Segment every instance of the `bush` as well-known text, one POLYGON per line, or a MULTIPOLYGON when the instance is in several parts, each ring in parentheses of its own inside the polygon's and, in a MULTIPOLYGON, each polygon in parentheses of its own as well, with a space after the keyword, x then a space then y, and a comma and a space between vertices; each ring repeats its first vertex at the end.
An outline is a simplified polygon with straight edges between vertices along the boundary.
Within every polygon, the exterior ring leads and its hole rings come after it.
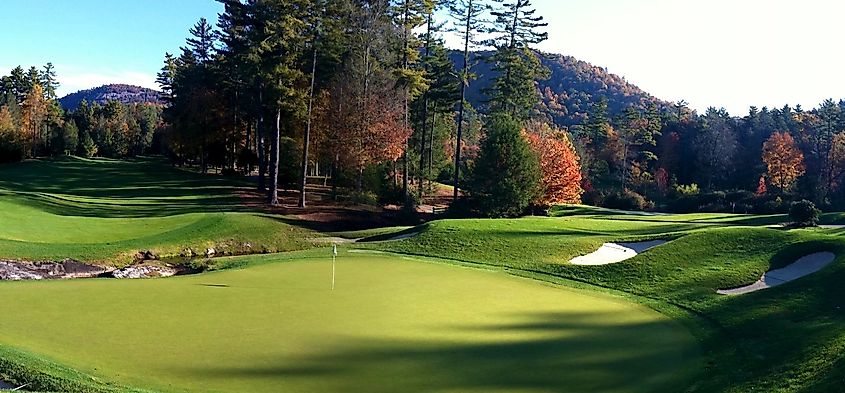
POLYGON ((361 192, 352 192, 349 196, 351 202, 358 204, 377 206, 379 198, 375 193, 365 191, 361 192))
POLYGON ((652 206, 652 204, 646 200, 643 196, 633 191, 627 189, 622 192, 613 193, 605 197, 603 206, 609 208, 627 210, 637 210, 639 211, 644 210, 652 206))
POLYGON ((806 200, 801 200, 792 203, 789 210, 789 217, 792 221, 793 225, 800 227, 817 226, 821 212, 815 205, 813 202, 806 200))

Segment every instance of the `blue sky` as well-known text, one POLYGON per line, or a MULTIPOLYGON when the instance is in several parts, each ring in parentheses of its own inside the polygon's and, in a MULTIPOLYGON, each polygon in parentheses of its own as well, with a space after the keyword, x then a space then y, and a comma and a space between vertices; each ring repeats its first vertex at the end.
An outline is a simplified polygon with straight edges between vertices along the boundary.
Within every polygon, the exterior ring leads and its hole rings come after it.
MULTIPOLYGON (((813 107, 826 98, 845 98, 845 56, 840 49, 840 19, 845 13, 845 2, 825 0, 582 0, 535 0, 534 5, 549 23, 550 39, 539 47, 545 51, 568 54, 606 68, 660 98, 673 101, 684 99, 699 111, 711 106, 723 106, 736 115, 746 114, 749 105, 779 107, 785 104, 813 107)), ((214 21, 222 5, 212 0, 0 0, 0 72, 6 73, 15 65, 40 65, 52 60, 56 66, 62 86, 60 94, 108 83, 129 83, 151 87, 165 51, 176 52, 184 42, 189 27, 202 16, 214 21)))
POLYGON ((41 66, 50 60, 55 65, 61 82, 60 95, 108 83, 125 83, 154 87, 155 74, 161 67, 165 51, 177 52, 188 34, 188 30, 201 16, 216 22, 218 12, 222 11, 222 4, 210 0, 0 0, 0 72, 6 74, 16 65, 28 66, 33 65, 41 66))

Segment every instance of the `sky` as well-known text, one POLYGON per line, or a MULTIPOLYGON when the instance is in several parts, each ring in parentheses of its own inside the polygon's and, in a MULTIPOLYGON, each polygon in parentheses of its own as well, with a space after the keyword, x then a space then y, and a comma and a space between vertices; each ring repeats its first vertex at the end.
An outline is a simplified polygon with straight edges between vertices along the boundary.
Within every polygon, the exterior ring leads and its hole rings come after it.
MULTIPOLYGON (((538 46, 544 51, 569 55, 607 69, 661 99, 672 101, 686 100, 692 108, 702 111, 710 106, 726 108, 733 115, 744 115, 750 105, 774 107, 799 104, 806 108, 813 108, 826 98, 845 99, 845 55, 841 50, 838 27, 845 12, 845 2, 829 0, 580 0, 534 0, 534 5, 548 23, 549 40, 538 46)), ((0 0, 0 72, 5 73, 18 64, 26 67, 54 62, 61 84, 60 95, 109 83, 126 83, 155 88, 155 74, 161 68, 164 52, 178 52, 192 24, 202 16, 214 21, 223 6, 212 0, 0 0)), ((457 42, 448 36, 446 42, 457 42)))

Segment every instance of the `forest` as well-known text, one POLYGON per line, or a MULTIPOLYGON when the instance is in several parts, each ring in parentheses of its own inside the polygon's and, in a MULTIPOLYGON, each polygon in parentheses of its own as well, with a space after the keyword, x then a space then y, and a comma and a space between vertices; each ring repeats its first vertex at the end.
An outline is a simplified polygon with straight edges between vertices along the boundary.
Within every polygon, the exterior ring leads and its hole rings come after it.
POLYGON ((269 204, 277 204, 279 189, 299 189, 301 206, 305 206, 308 175, 330 175, 336 192, 354 196, 356 200, 413 207, 444 184, 454 186, 454 215, 513 216, 539 212, 556 203, 583 203, 622 209, 754 213, 784 212, 793 200, 810 199, 825 210, 845 208, 845 102, 829 99, 815 107, 752 108, 741 118, 714 107, 700 114, 683 101, 671 103, 652 98, 629 83, 587 63, 539 51, 536 46, 547 39, 547 25, 529 0, 285 0, 259 1, 219 0, 225 7, 215 24, 202 18, 190 30, 180 54, 167 53, 157 79, 165 104, 84 103, 67 113, 56 101, 55 90, 58 84, 53 66, 14 69, 0 80, 0 161, 69 154, 118 158, 163 153, 176 165, 193 166, 204 172, 214 167, 227 175, 254 175, 269 204), (446 48, 445 34, 460 37, 460 48, 446 48), (564 67, 578 71, 564 76, 564 67))

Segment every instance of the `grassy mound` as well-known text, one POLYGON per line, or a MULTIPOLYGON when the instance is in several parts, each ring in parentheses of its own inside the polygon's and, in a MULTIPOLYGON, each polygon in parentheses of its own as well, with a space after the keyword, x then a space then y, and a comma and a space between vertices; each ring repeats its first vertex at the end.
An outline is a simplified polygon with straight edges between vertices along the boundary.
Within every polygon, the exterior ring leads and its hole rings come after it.
POLYGON ((248 185, 237 180, 200 175, 174 169, 157 159, 139 159, 134 161, 88 160, 74 157, 54 160, 39 160, 0 166, 0 223, 0 258, 36 260, 53 260, 67 258, 120 265, 130 262, 135 252, 150 250, 163 257, 177 256, 189 247, 200 254, 208 248, 237 253, 289 251, 308 247, 308 232, 281 222, 279 218, 246 211, 235 193, 248 185))
MULTIPOLYGON (((158 391, 342 392, 447 391, 478 392, 503 391, 550 391, 635 392, 676 391, 687 385, 701 367, 697 343, 685 328, 654 311, 621 298, 523 280, 502 273, 377 255, 343 253, 339 259, 336 291, 330 291, 330 259, 311 258, 173 279, 132 281, 94 280, 0 283, 0 297, 16 299, 0 304, 0 314, 15 317, 4 320, 0 340, 28 353, 49 354, 49 359, 100 379, 158 391)), ((242 263, 280 262, 284 256, 234 258, 242 263)))
POLYGON ((707 376, 692 387, 690 391, 721 392, 744 392, 754 390, 777 392, 837 390, 843 380, 830 375, 840 375, 845 351, 845 312, 839 308, 845 293, 841 280, 845 277, 845 242, 834 232, 819 230, 781 230, 735 225, 727 216, 719 217, 729 224, 700 223, 714 218, 674 216, 634 217, 578 214, 559 219, 473 220, 435 222, 423 227, 420 235, 402 241, 375 243, 367 247, 414 255, 427 255, 484 265, 502 266, 516 273, 536 277, 560 277, 625 292, 682 321, 695 330, 708 358, 707 376), (784 266, 807 254, 821 251, 832 251, 839 257, 832 266, 818 273, 778 287, 742 296, 728 297, 715 294, 717 289, 734 287, 754 282, 766 271, 784 266), (675 239, 668 243, 624 262, 603 266, 577 266, 566 263, 571 257, 592 252, 605 241, 626 241, 634 237, 675 239))

